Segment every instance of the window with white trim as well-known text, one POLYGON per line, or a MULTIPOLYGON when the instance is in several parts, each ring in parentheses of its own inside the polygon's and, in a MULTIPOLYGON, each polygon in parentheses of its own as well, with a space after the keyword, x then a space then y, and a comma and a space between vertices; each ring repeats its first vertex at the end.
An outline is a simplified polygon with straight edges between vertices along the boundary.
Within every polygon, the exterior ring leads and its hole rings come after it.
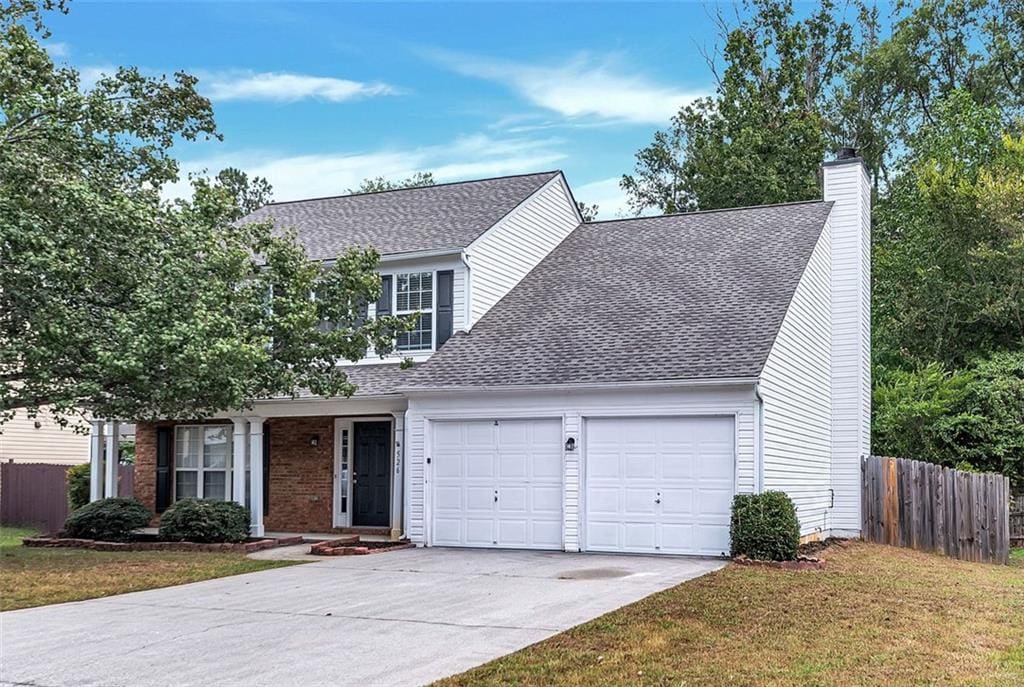
POLYGON ((185 425, 175 427, 175 500, 187 498, 200 498, 220 500, 227 500, 230 496, 229 486, 232 451, 232 434, 230 425, 185 425))
POLYGON ((413 330, 399 333, 397 340, 397 349, 401 351, 409 351, 432 350, 433 344, 433 272, 416 272, 396 275, 396 288, 395 315, 406 315, 419 311, 420 315, 413 330))

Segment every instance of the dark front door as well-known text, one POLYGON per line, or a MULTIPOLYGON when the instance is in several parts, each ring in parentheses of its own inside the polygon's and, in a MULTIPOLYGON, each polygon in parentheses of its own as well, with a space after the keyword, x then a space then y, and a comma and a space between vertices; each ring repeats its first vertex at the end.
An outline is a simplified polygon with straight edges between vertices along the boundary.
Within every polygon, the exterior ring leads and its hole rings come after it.
POLYGON ((390 487, 391 423, 387 421, 381 422, 354 422, 353 463, 354 473, 353 496, 354 503, 353 518, 353 526, 388 526, 390 522, 390 487))

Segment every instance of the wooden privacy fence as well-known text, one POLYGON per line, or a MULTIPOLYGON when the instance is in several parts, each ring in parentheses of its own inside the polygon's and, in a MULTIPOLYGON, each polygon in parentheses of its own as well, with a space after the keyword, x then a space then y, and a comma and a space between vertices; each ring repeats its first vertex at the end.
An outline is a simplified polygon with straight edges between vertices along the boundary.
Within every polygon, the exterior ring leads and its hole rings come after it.
POLYGON ((873 457, 862 460, 862 536, 868 541, 935 552, 959 559, 1007 564, 1010 544, 1009 517, 1010 498, 1008 477, 993 473, 970 473, 916 460, 873 457))
POLYGON ((1009 515, 1010 539, 1011 546, 1016 547, 1024 547, 1024 495, 1020 495, 1012 502, 1009 515))
MULTIPOLYGON (((60 530, 69 513, 66 477, 68 466, 59 464, 19 463, 8 462, 0 464, 0 524, 37 527, 46 534, 60 530)), ((119 495, 129 497, 133 496, 133 465, 119 465, 119 495)))

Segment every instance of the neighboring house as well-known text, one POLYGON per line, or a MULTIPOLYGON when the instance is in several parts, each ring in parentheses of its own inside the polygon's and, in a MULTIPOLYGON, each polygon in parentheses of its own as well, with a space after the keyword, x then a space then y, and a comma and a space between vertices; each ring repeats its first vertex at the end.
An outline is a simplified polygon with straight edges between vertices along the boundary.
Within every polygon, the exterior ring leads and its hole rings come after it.
POLYGON ((75 431, 73 426, 62 427, 52 419, 47 409, 43 408, 36 418, 31 418, 23 411, 18 411, 14 418, 0 425, 0 462, 39 463, 47 463, 71 465, 84 463, 89 460, 89 435, 75 431))
POLYGON ((376 312, 423 311, 420 329, 400 338, 395 361, 366 360, 345 368, 359 388, 353 397, 256 401, 250 411, 201 423, 164 422, 138 425, 135 494, 158 512, 181 497, 231 498, 252 507, 253 533, 368 528, 430 545, 721 555, 728 551, 729 507, 733 494, 781 488, 794 498, 804 536, 856 535, 860 528, 860 458, 869 448, 869 183, 861 160, 846 152, 823 166, 824 201, 582 224, 563 174, 556 172, 272 205, 255 214, 294 229, 313 259, 328 259, 349 246, 372 245, 380 251, 385 292, 376 312), (420 362, 402 372, 396 360, 408 354, 420 362))

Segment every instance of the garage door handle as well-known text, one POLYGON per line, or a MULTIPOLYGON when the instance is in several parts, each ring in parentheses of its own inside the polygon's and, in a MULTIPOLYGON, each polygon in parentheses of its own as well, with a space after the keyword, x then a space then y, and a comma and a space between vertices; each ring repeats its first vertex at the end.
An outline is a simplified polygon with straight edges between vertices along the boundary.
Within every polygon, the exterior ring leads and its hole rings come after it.
POLYGON ((656 504, 660 504, 661 503, 661 499, 660 498, 656 498, 655 501, 656 504))

